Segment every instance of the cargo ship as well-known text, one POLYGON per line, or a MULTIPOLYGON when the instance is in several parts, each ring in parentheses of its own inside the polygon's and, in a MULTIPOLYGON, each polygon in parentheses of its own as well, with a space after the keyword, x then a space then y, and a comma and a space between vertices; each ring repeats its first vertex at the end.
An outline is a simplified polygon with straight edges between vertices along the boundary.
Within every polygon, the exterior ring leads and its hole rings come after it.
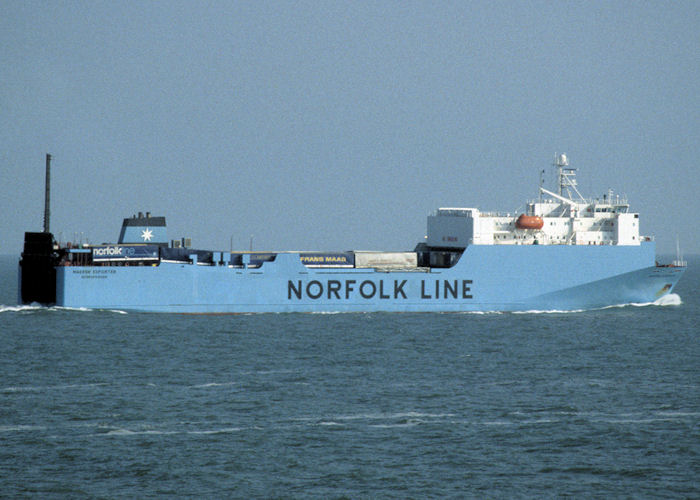
POLYGON ((577 190, 576 169, 570 166, 566 155, 556 155, 554 163, 558 180, 552 191, 544 188, 540 178, 538 198, 527 202, 522 213, 496 213, 461 207, 440 208, 427 217, 427 234, 411 252, 344 251, 340 252, 302 251, 257 252, 249 251, 214 251, 194 249, 188 239, 168 240, 165 217, 142 213, 124 219, 116 244, 66 244, 56 241, 49 229, 49 154, 47 157, 45 224, 43 232, 26 232, 19 268, 19 303, 37 303, 63 307, 173 313, 385 312, 554 311, 584 310, 633 303, 652 303, 671 293, 687 266, 680 258, 667 264, 657 263, 654 238, 640 235, 639 214, 632 212, 626 199, 610 192, 597 199, 585 199, 577 190))

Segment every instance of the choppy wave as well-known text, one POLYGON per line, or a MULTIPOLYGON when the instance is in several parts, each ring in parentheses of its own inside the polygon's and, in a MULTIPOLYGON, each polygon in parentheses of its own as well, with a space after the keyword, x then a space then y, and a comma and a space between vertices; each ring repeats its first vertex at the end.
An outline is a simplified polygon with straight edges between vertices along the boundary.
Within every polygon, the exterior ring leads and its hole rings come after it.
POLYGON ((0 425, 0 433, 19 432, 44 431, 47 429, 45 426, 35 425, 27 425, 19 424, 17 425, 0 425))
POLYGON ((303 425, 317 426, 325 428, 341 428, 363 426, 380 429, 411 427, 427 423, 445 422, 458 416, 454 413, 431 413, 416 411, 386 413, 382 412, 370 413, 364 413, 341 415, 324 415, 292 418, 291 420, 304 423, 303 425))
POLYGON ((105 383, 88 383, 84 384, 67 384, 61 385, 39 386, 9 386, 0 388, 0 393, 13 393, 36 392, 42 392, 63 391, 71 389, 82 389, 100 387, 109 385, 105 383))
POLYGON ((114 427, 102 426, 102 431, 91 435, 94 437, 118 437, 141 436, 151 436, 188 435, 205 435, 228 434, 238 432, 246 429, 241 427, 218 427, 209 429, 193 430, 171 429, 150 427, 135 429, 131 429, 123 427, 114 427))
POLYGON ((452 413, 430 413, 411 411, 403 412, 386 413, 382 412, 372 413, 364 413, 344 415, 334 415, 331 419, 338 420, 365 420, 384 419, 407 418, 443 418, 456 416, 452 413))
MULTIPOLYGON (((530 411, 516 411, 476 418, 472 415, 455 413, 436 413, 413 411, 390 413, 363 413, 343 415, 322 415, 291 418, 292 422, 298 422, 303 427, 307 426, 329 428, 341 427, 392 428, 412 427, 423 424, 434 424, 452 426, 473 426, 496 427, 559 425, 566 421, 586 422, 590 424, 603 423, 617 425, 646 425, 661 422, 696 422, 700 413, 691 409, 674 411, 656 410, 632 412, 578 411, 558 411, 554 409, 534 409, 530 411)), ((75 422, 60 426, 36 424, 14 423, 0 425, 0 433, 21 433, 62 431, 77 435, 88 435, 96 437, 166 435, 209 435, 234 433, 246 431, 265 432, 274 429, 300 429, 297 425, 289 425, 289 420, 283 418, 257 423, 252 426, 241 426, 226 422, 215 423, 195 422, 171 422, 149 421, 131 426, 120 423, 104 424, 97 420, 93 422, 75 422), (84 434, 87 429, 92 430, 84 434)))
POLYGON ((218 383, 216 382, 200 384, 191 386, 191 388, 199 389, 217 387, 235 386, 238 383, 231 381, 233 382, 224 382, 218 383))
POLYGON ((131 430, 124 428, 115 428, 101 434, 107 436, 123 436, 146 435, 170 435, 178 433, 174 431, 158 430, 131 430))

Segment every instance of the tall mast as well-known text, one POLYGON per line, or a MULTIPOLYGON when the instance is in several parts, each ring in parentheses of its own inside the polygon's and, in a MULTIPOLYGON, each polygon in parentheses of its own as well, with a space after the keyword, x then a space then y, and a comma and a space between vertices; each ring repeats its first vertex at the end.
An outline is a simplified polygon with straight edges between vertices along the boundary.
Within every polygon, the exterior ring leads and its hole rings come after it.
POLYGON ((46 170, 45 193, 45 199, 44 222, 44 232, 49 234, 50 230, 50 169, 51 155, 46 153, 46 170))

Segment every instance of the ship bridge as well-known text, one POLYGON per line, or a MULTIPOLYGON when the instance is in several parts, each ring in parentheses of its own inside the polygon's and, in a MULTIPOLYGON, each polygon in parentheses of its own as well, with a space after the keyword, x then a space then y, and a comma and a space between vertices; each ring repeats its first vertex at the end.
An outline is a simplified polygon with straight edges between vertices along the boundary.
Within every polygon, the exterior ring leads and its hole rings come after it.
POLYGON ((630 212, 627 199, 614 194, 611 189, 600 199, 585 199, 577 189, 576 169, 569 166, 567 155, 558 155, 554 164, 558 171, 557 193, 540 186, 539 200, 527 202, 525 211, 519 214, 482 212, 475 208, 441 208, 428 217, 427 245, 432 248, 451 250, 462 250, 471 245, 639 245, 641 240, 639 229, 639 214, 630 212))

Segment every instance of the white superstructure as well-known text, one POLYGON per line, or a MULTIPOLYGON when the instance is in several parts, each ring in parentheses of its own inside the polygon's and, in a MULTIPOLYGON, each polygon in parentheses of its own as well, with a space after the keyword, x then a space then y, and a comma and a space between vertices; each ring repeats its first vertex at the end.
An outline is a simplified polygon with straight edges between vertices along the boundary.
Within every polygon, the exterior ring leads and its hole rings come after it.
POLYGON ((640 245, 639 218, 638 213, 630 213, 627 200, 615 195, 610 191, 600 199, 583 199, 576 187, 576 169, 570 167, 566 155, 559 155, 555 162, 558 172, 558 194, 541 187, 539 200, 528 202, 524 214, 506 214, 481 212, 475 208, 441 208, 428 217, 427 245, 434 248, 464 249, 469 245, 533 245, 640 245))

